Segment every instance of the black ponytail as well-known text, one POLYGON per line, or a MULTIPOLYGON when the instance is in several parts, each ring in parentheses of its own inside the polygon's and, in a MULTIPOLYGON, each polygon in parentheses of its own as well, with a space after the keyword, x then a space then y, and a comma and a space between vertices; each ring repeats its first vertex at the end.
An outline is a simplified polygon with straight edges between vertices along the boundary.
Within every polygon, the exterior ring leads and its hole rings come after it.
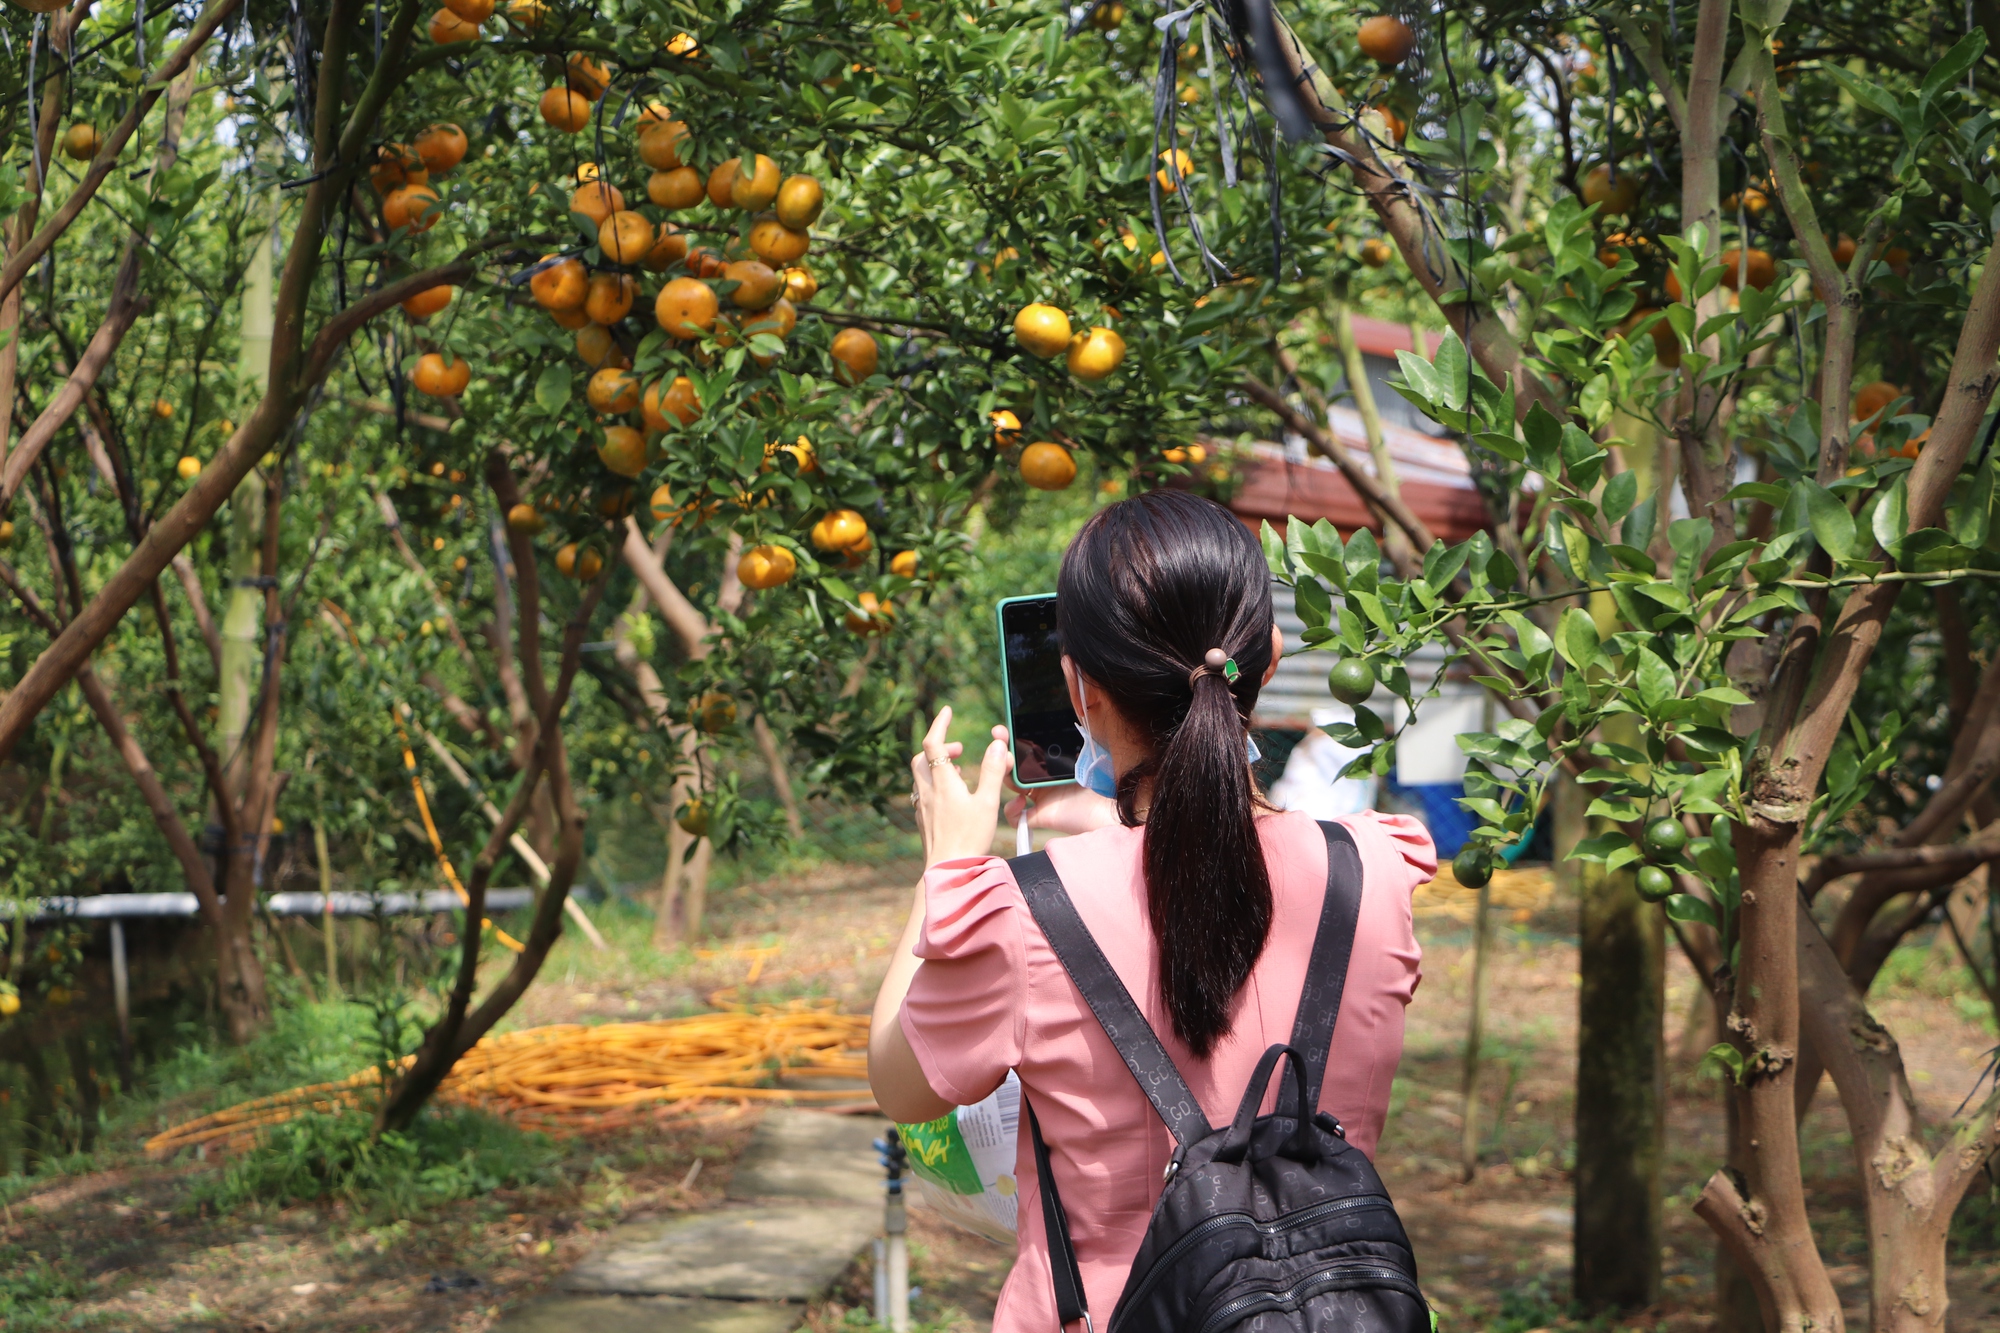
POLYGON ((1121 776, 1118 797, 1121 819, 1137 825, 1141 783, 1151 778, 1151 798, 1144 822, 1143 863, 1151 929, 1159 952, 1161 995, 1176 1033, 1198 1057, 1206 1058, 1230 1029, 1235 1000, 1265 944, 1273 914, 1271 885, 1255 823, 1258 801, 1246 757, 1248 722, 1271 657, 1272 613, 1269 572, 1255 536, 1224 507, 1184 492, 1160 490, 1109 506, 1089 520, 1065 554, 1058 583, 1057 614, 1062 650, 1151 745, 1151 757, 1121 776), (1220 649, 1238 668, 1235 681, 1203 667, 1210 649, 1220 649))

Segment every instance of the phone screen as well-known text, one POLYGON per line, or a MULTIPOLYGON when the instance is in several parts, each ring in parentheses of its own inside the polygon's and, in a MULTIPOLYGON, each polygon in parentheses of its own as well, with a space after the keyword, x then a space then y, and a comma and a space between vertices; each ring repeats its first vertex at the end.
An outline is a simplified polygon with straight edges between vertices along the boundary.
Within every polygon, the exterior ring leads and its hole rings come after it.
POLYGON ((1083 743, 1061 668, 1054 595, 1005 599, 997 607, 1007 696, 1008 724, 1015 761, 1015 780, 1020 786, 1053 785, 1074 781, 1076 764, 1083 743))

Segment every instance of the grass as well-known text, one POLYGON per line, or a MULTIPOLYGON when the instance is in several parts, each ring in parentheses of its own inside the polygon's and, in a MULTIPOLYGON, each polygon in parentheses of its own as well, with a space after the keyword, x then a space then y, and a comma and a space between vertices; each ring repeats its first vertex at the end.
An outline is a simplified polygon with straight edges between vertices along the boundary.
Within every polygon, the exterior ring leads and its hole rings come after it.
POLYGON ((508 1122, 476 1111, 446 1109, 427 1112, 407 1132, 372 1135, 369 1115, 361 1111, 306 1115, 267 1130, 255 1147, 233 1158, 223 1172, 198 1179, 187 1197, 187 1207, 232 1212, 247 1205, 296 1203, 335 1198, 355 1206, 365 1221, 407 1217, 428 1208, 510 1187, 551 1181, 558 1153, 548 1136, 522 1130, 508 1122))

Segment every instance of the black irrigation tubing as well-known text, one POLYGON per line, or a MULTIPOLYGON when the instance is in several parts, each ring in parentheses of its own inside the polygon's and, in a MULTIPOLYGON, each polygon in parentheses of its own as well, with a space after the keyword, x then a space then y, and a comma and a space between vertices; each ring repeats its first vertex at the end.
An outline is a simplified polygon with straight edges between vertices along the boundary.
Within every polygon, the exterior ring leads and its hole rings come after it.
POLYGON ((1215 101, 1215 126, 1223 168, 1225 188, 1233 188, 1238 184, 1237 167, 1229 130, 1225 91, 1217 91, 1218 87, 1226 90, 1228 85, 1217 77, 1218 71, 1214 51, 1212 16, 1205 9, 1200 17, 1204 60, 1212 95, 1215 101))

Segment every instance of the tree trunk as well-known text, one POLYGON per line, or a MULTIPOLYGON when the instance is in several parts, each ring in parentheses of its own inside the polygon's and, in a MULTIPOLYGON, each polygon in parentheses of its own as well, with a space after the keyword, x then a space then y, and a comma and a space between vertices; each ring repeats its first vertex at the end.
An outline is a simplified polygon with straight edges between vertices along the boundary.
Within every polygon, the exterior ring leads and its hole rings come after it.
POLYGON ((1463 1055, 1461 1084, 1462 1106, 1460 1163, 1462 1180, 1469 1183, 1475 1178, 1478 1164, 1478 1114, 1477 1093, 1486 1013, 1487 967, 1491 933, 1489 881, 1479 887, 1475 917, 1469 1024, 1463 1055))
POLYGON ((1660 1299, 1663 1218, 1661 1184, 1665 1116, 1664 1017, 1664 929, 1662 916, 1638 896, 1631 871, 1606 873, 1599 865, 1584 867, 1581 909, 1574 1236, 1574 1290, 1576 1299, 1590 1312, 1644 1308, 1660 1299))

